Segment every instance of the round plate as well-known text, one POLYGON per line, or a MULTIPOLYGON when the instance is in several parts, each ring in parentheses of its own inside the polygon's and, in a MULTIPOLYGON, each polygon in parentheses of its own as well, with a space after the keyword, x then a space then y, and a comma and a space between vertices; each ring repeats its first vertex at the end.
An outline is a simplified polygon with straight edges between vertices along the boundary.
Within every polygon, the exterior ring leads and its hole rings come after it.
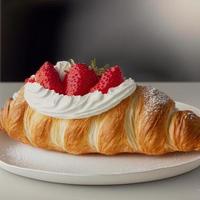
MULTIPOLYGON (((76 156, 64 153, 54 152, 36 148, 17 142, 11 139, 5 134, 0 134, 0 167, 12 173, 35 179, 52 182, 73 184, 92 185, 104 185, 123 184, 149 181, 161 179, 181 174, 189 171, 199 166, 200 164, 200 152, 180 153, 173 153, 162 156, 148 156, 137 154, 126 154, 114 156, 104 156, 95 154, 76 156)), ((196 114, 200 115, 200 110, 192 106, 177 102, 176 105, 180 110, 185 109, 193 110, 196 114)))

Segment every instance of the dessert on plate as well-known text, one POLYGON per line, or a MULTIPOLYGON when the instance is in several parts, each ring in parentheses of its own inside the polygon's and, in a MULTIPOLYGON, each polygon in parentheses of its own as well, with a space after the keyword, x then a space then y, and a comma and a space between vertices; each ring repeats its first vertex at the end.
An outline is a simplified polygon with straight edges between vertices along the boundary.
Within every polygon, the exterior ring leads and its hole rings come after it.
POLYGON ((76 154, 98 153, 108 155, 123 153, 141 153, 149 155, 159 155, 171 152, 177 152, 200 151, 200 117, 188 110, 184 111, 178 110, 175 106, 175 102, 164 93, 154 88, 147 86, 140 86, 136 84, 132 78, 125 79, 118 65, 107 68, 97 68, 94 61, 89 65, 81 63, 75 63, 72 59, 70 62, 65 61, 57 62, 56 66, 49 62, 45 62, 36 73, 25 80, 24 86, 7 101, 0 113, 0 129, 12 138, 24 143, 40 148, 76 154))

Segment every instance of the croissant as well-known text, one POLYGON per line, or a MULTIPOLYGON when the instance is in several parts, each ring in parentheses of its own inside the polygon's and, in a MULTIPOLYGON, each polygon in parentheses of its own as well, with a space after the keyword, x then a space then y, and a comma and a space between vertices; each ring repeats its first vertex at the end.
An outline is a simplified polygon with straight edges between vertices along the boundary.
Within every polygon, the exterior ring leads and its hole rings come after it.
POLYGON ((154 88, 143 86, 138 86, 132 95, 123 100, 121 103, 108 111, 98 115, 87 118, 70 120, 54 118, 42 114, 31 108, 26 101, 23 94, 25 88, 21 88, 16 99, 9 99, 0 113, 0 129, 7 133, 10 137, 27 144, 45 149, 75 154, 98 153, 108 155, 123 153, 141 153, 151 155, 160 155, 165 153, 178 151, 182 152, 195 151, 200 151, 200 117, 195 114, 191 111, 178 111, 175 107, 175 102, 165 94, 154 88))

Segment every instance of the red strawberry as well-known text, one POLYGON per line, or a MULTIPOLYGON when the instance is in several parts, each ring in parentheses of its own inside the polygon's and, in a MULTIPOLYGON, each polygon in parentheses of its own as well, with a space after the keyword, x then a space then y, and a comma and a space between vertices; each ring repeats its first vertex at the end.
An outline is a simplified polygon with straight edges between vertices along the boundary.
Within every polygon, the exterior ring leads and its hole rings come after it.
POLYGON ((36 82, 37 82, 45 88, 48 89, 53 90, 58 93, 61 94, 63 93, 63 88, 62 83, 60 79, 59 75, 56 70, 55 71, 54 65, 49 62, 45 62, 37 72, 36 71, 35 78, 36 82))
POLYGON ((64 77, 63 82, 64 94, 67 94, 67 90, 68 80, 68 75, 69 73, 67 71, 64 77))
POLYGON ((78 63, 74 65, 73 65, 69 71, 68 75, 67 73, 64 79, 65 90, 65 94, 70 95, 84 95, 88 93, 91 87, 92 87, 98 82, 98 78, 96 74, 93 69, 87 68, 89 67, 85 64, 78 63))
POLYGON ((104 94, 108 92, 109 88, 115 87, 121 84, 124 80, 123 75, 119 66, 117 65, 114 66, 106 70, 102 75, 99 81, 94 87, 90 89, 90 92, 93 92, 97 90, 102 92, 104 94))
POLYGON ((35 76, 33 75, 31 76, 30 77, 25 79, 25 83, 30 82, 30 83, 34 83, 35 81, 35 76))

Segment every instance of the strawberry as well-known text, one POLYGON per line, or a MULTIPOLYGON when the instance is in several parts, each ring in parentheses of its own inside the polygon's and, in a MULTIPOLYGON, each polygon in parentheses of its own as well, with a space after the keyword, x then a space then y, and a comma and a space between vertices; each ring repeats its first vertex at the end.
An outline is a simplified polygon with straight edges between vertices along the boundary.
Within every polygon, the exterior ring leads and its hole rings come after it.
POLYGON ((67 71, 64 77, 63 82, 64 94, 67 94, 67 90, 68 80, 68 75, 69 73, 67 71))
POLYGON ((115 87, 121 84, 124 80, 123 75, 119 66, 117 65, 114 66, 106 70, 102 75, 99 81, 95 86, 90 89, 90 92, 93 92, 97 90, 102 92, 103 94, 107 93, 110 88, 115 87))
POLYGON ((30 82, 30 83, 34 83, 35 81, 35 76, 33 75, 31 76, 30 77, 25 79, 25 83, 30 82))
POLYGON ((91 87, 92 87, 98 82, 98 78, 96 74, 93 69, 88 68, 88 67, 86 64, 78 63, 72 66, 69 71, 68 74, 65 75, 64 82, 65 94, 68 95, 84 95, 88 93, 91 87))
POLYGON ((35 78, 36 82, 43 86, 45 88, 51 90, 53 90, 58 93, 61 94, 63 93, 63 89, 62 82, 60 79, 59 75, 54 67, 54 65, 49 62, 45 62, 37 72, 36 71, 35 78))

